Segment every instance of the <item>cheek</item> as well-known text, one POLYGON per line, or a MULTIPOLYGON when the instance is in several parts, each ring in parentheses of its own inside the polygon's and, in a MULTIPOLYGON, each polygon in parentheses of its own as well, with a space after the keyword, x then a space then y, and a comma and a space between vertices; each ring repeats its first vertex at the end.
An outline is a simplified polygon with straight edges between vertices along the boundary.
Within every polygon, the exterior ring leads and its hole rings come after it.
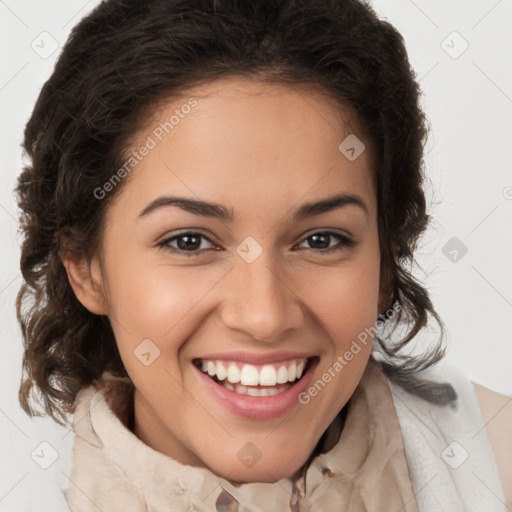
POLYGON ((205 267, 163 265, 150 260, 149 256, 136 251, 123 251, 123 255, 113 250, 108 256, 110 264, 107 271, 109 277, 110 309, 114 331, 121 351, 132 351, 142 340, 149 338, 161 347, 169 344, 169 340, 178 339, 189 334, 186 331, 191 312, 196 310, 201 300, 214 286, 222 275, 205 267))
MULTIPOLYGON (((109 283, 112 324, 121 352, 132 353, 135 347, 148 337, 159 346, 169 346, 170 340, 184 340, 190 335, 191 322, 196 322, 212 305, 205 297, 213 298, 215 294, 213 290, 227 269, 208 265, 165 265, 136 248, 113 246, 106 256, 107 273, 109 283)), ((347 344, 367 327, 374 325, 378 314, 379 268, 380 260, 377 247, 368 247, 355 257, 335 265, 308 265, 306 269, 296 268, 288 273, 289 287, 297 297, 323 325, 327 335, 338 344, 347 344)))
POLYGON ((349 342, 367 327, 374 326, 378 313, 379 287, 379 265, 373 260, 367 261, 361 260, 356 264, 346 264, 335 269, 321 270, 309 270, 308 277, 304 282, 301 291, 297 293, 304 301, 326 328, 328 336, 342 344, 349 342))
POLYGON ((114 291, 111 292, 112 312, 120 321, 124 320, 128 330, 144 335, 161 335, 167 330, 171 329, 177 321, 193 304, 200 296, 201 288, 197 279, 172 270, 155 269, 143 274, 139 272, 124 273, 119 266, 111 284, 114 291))

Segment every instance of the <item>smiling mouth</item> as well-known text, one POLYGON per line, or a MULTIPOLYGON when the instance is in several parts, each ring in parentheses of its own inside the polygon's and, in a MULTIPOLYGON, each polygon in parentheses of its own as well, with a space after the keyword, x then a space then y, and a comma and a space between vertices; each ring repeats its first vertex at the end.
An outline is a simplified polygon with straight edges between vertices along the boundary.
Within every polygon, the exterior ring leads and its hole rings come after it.
POLYGON ((272 396, 283 392, 290 388, 300 381, 319 357, 315 356, 308 358, 291 360, 272 364, 260 365, 245 364, 237 361, 229 361, 194 359, 193 364, 203 373, 215 382, 228 390, 241 395, 258 396, 272 396))

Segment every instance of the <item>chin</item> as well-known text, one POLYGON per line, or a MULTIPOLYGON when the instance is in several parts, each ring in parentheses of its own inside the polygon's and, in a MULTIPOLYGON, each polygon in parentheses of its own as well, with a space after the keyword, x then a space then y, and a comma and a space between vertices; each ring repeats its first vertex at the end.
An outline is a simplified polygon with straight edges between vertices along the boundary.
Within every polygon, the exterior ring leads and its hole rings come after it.
POLYGON ((297 460, 295 464, 286 457, 277 449, 277 456, 275 461, 270 460, 262 456, 252 467, 244 467, 238 458, 228 461, 224 464, 220 465, 209 466, 210 470, 235 485, 249 483, 273 483, 285 478, 291 478, 301 468, 308 458, 307 456, 302 460, 297 460))

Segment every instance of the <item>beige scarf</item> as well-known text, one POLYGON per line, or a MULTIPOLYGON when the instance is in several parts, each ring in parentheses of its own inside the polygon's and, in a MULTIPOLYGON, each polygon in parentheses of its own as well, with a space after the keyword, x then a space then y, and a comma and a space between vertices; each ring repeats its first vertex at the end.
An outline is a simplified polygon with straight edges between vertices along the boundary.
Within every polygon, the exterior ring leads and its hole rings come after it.
POLYGON ((285 478, 273 483, 252 483, 233 485, 207 469, 184 465, 144 444, 130 431, 130 408, 133 399, 131 383, 105 372, 100 382, 83 389, 77 397, 73 424, 74 428, 73 463, 66 499, 73 512, 97 511, 148 512, 200 512, 207 511, 228 512, 343 511, 348 512, 419 511, 410 479, 400 427, 386 377, 375 363, 370 359, 358 386, 347 404, 322 437, 310 459, 292 479, 285 478))

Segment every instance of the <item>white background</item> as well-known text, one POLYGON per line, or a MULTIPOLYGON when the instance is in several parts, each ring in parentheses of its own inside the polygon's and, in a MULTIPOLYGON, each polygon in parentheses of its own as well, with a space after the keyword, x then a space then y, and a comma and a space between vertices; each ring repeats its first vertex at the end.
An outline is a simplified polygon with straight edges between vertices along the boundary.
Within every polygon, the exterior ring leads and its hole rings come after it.
MULTIPOLYGON (((447 325, 449 350, 448 358, 470 378, 490 388, 512 396, 512 91, 512 0, 373 0, 377 11, 395 25, 405 38, 410 58, 424 91, 423 104, 431 124, 431 133, 426 161, 432 188, 428 192, 433 223, 418 254, 419 267, 414 273, 428 288, 435 305, 447 325), (469 249, 467 253, 455 263, 443 254, 443 246, 455 236, 469 249), (464 39, 469 45, 465 52, 453 59, 464 46, 464 39)), ((30 47, 33 41, 40 41, 42 31, 48 32, 60 45, 64 43, 73 25, 100 2, 70 0, 24 1, 0 0, 1 45, 0 102, 1 107, 0 240, 0 319, 1 331, 0 442, 2 463, 0 467, 0 511, 45 510, 66 510, 59 504, 54 478, 65 484, 63 473, 69 474, 70 450, 73 435, 50 420, 28 418, 18 405, 17 394, 21 373, 22 341, 15 315, 15 297, 21 283, 16 219, 18 214, 13 192, 21 166, 21 143, 24 126, 29 117, 41 87, 50 74, 60 50, 43 59, 30 47), (30 456, 43 440, 49 442, 60 456, 48 470, 41 469, 30 456)))

